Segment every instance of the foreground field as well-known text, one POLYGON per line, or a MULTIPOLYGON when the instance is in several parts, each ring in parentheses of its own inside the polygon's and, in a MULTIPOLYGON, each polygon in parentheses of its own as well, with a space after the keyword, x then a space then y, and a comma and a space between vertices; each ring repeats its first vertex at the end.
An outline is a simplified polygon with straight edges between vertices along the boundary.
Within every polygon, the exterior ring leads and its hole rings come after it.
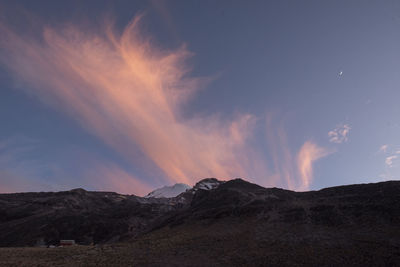
MULTIPOLYGON (((351 229, 346 229, 330 233, 328 228, 321 228, 312 232, 308 232, 300 227, 285 230, 280 228, 274 230, 266 225, 238 219, 234 223, 231 219, 228 226, 224 222, 195 224, 161 229, 131 242, 99 246, 78 246, 55 248, 0 248, 0 258, 1 266, 341 266, 396 266, 400 264, 400 245, 392 242, 389 233, 383 240, 380 232, 379 238, 375 238, 373 232, 380 231, 376 229, 370 232, 351 234, 351 229)), ((392 229, 394 237, 400 234, 392 229)), ((389 228, 383 231, 388 233, 389 228)))

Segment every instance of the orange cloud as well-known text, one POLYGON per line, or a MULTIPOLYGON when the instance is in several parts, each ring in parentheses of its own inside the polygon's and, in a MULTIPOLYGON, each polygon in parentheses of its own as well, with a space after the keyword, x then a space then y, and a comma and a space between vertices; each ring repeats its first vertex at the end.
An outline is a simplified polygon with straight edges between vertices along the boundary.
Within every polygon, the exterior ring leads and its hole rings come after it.
POLYGON ((91 169, 86 171, 84 176, 87 183, 91 185, 92 188, 97 191, 111 191, 120 193, 125 194, 133 194, 143 196, 153 190, 153 188, 142 182, 138 178, 119 167, 111 163, 100 163, 93 165, 91 169))
POLYGON ((327 150, 318 146, 308 140, 301 148, 298 154, 297 158, 298 166, 301 178, 301 185, 297 188, 300 190, 304 190, 308 189, 312 181, 313 175, 313 170, 312 166, 315 161, 321 158, 326 156, 331 153, 327 150))
MULTIPOLYGON (((23 36, 0 24, 0 33, 3 37, 0 43, 2 49, 1 60, 21 79, 27 84, 26 90, 37 95, 41 99, 57 108, 61 108, 81 123, 84 128, 95 135, 117 151, 133 164, 137 164, 140 157, 146 157, 149 166, 141 166, 151 174, 151 166, 156 166, 164 175, 159 178, 174 182, 195 183, 198 179, 206 177, 230 178, 239 177, 254 178, 257 183, 296 188, 295 160, 290 151, 283 128, 269 138, 274 152, 274 171, 270 170, 262 149, 250 142, 256 122, 255 116, 248 114, 240 114, 230 121, 222 121, 218 116, 183 119, 181 107, 193 96, 201 80, 188 77, 188 68, 183 62, 191 55, 184 46, 174 51, 165 51, 154 46, 151 41, 139 32, 140 15, 134 19, 120 35, 115 33, 111 24, 106 26, 103 33, 84 32, 77 26, 70 25, 62 29, 58 29, 46 27, 43 32, 43 40, 23 36), (288 162, 285 166, 280 161, 288 162)), ((312 175, 312 162, 323 155, 316 145, 306 142, 300 152, 298 159, 303 186, 308 186, 312 175)), ((110 168, 104 177, 114 181, 114 185, 122 185, 128 181, 144 188, 138 179, 110 168)))

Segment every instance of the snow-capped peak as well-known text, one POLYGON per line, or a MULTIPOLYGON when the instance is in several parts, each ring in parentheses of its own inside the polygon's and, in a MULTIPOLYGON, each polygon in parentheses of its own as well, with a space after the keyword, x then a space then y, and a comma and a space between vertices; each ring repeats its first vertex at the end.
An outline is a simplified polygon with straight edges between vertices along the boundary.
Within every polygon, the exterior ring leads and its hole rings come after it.
POLYGON ((152 198, 150 197, 157 198, 171 198, 179 195, 187 190, 191 189, 192 188, 188 185, 181 183, 177 183, 177 184, 170 186, 165 186, 161 188, 154 190, 144 197, 147 198, 152 198))
POLYGON ((207 178, 202 180, 197 183, 196 184, 193 188, 195 191, 199 189, 205 190, 209 190, 217 188, 223 182, 218 180, 215 178, 207 178))

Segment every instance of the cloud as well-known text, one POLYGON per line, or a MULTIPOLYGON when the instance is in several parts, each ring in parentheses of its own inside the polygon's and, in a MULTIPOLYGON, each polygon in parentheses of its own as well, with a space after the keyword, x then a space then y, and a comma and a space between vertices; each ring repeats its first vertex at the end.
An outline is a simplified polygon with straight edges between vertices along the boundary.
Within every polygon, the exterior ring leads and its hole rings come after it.
POLYGON ((337 126, 334 130, 328 132, 329 141, 331 142, 340 144, 348 141, 348 134, 351 128, 349 125, 345 124, 337 126))
POLYGON ((143 196, 154 189, 145 183, 140 181, 140 179, 131 174, 120 167, 119 166, 109 162, 99 162, 96 164, 92 165, 90 169, 87 169, 84 175, 84 179, 87 184, 92 188, 97 191, 112 191, 124 194, 133 194, 143 196))
POLYGON ((387 144, 383 144, 385 145, 382 145, 379 149, 380 152, 386 153, 389 146, 387 144))
POLYGON ((386 157, 385 162, 385 164, 389 167, 393 167, 393 161, 399 157, 397 155, 393 155, 391 156, 386 157))
MULTIPOLYGON (((385 163, 389 168, 390 166, 390 168, 394 166, 394 161, 399 157, 398 155, 400 154, 400 150, 396 150, 396 151, 393 152, 395 153, 391 153, 392 155, 386 157, 385 159, 385 163)), ((380 151, 386 152, 388 148, 388 147, 389 146, 385 145, 381 147, 380 151), (383 147, 385 148, 384 150, 382 149, 383 147)))
POLYGON ((302 186, 299 188, 304 190, 308 189, 313 177, 313 163, 319 159, 326 156, 332 153, 326 149, 322 148, 311 142, 307 141, 301 148, 298 154, 297 160, 298 162, 298 166, 302 181, 302 186))
MULTIPOLYGON (((180 182, 191 184, 204 177, 215 177, 226 179, 237 177, 249 178, 258 183, 286 187, 291 189, 308 188, 312 180, 312 163, 327 154, 324 149, 309 141, 304 143, 297 155, 290 150, 283 127, 273 127, 271 121, 267 131, 269 146, 273 147, 271 168, 261 145, 252 143, 259 118, 251 114, 239 114, 226 121, 217 116, 185 118, 183 107, 189 104, 203 80, 188 76, 190 68, 184 63, 191 53, 183 46, 173 51, 166 51, 154 45, 138 28, 142 17, 138 16, 119 35, 108 22, 102 31, 83 31, 79 25, 70 24, 62 28, 44 27, 42 40, 18 33, 0 23, 1 47, 0 60, 21 80, 25 83, 24 90, 35 95, 44 102, 62 110, 81 123, 82 127, 96 136, 124 157, 127 162, 142 169, 152 181, 145 181, 109 163, 95 174, 103 175, 101 188, 119 188, 125 192, 147 190, 146 186, 155 182, 180 182)), ((344 125, 341 130, 335 130, 330 138, 334 141, 345 140, 350 127, 344 125)))
POLYGON ((280 181, 285 181, 287 188, 299 190, 308 190, 313 180, 313 165, 315 161, 332 153, 332 151, 318 145, 310 140, 305 142, 296 153, 291 152, 288 142, 288 138, 282 122, 276 122, 276 115, 268 114, 266 119, 267 123, 267 138, 268 148, 272 156, 272 167, 270 172, 274 173, 270 177, 270 181, 275 183, 275 185, 280 181), (275 129, 272 132, 271 129, 275 129))

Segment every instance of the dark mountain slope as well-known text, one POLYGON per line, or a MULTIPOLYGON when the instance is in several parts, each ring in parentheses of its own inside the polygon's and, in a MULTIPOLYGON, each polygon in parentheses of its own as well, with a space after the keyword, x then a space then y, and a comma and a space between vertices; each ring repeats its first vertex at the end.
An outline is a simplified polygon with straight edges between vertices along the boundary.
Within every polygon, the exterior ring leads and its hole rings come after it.
POLYGON ((164 221, 164 225, 174 225, 190 221, 197 221, 203 219, 217 219, 225 217, 235 217, 252 216, 275 223, 299 224, 332 226, 393 225, 400 223, 400 182, 394 181, 371 184, 335 187, 309 192, 296 192, 275 188, 265 188, 239 179, 235 179, 224 183, 214 190, 199 190, 194 194, 188 206, 170 213, 169 218, 164 221))
MULTIPOLYGON (((71 253, 68 264, 74 263, 83 265, 196 266, 304 266, 400 266, 400 181, 394 181, 370 184, 342 186, 307 192, 296 192, 275 188, 265 188, 239 179, 223 182, 213 179, 208 179, 200 182, 191 189, 174 198, 167 199, 143 198, 104 192, 87 192, 81 189, 56 193, 0 194, 0 240, 2 246, 14 246, 33 245, 42 239, 49 244, 65 238, 75 239, 80 243, 109 243, 121 241, 117 244, 59 251, 63 257, 71 253)), ((62 256, 54 255, 54 261, 47 261, 34 254, 18 250, 23 256, 36 258, 43 265, 64 265, 62 256)))
POLYGON ((400 182, 394 182, 336 187, 312 192, 295 192, 274 188, 266 189, 239 179, 226 182, 213 191, 201 191, 196 194, 188 207, 171 215, 145 236, 147 247, 169 247, 162 252, 154 251, 154 258, 168 258, 173 262, 181 262, 189 265, 202 266, 197 262, 208 262, 212 265, 259 266, 400 266, 400 182), (197 260, 188 261, 186 260, 197 256, 197 260), (170 253, 178 255, 172 257, 170 253))
POLYGON ((152 220, 173 209, 173 205, 168 204, 168 201, 163 201, 156 199, 146 199, 134 196, 122 195, 110 192, 88 192, 82 189, 76 189, 71 191, 52 193, 34 193, 0 194, 0 246, 31 246, 37 244, 57 244, 60 239, 73 239, 82 244, 113 242, 117 241, 125 235, 133 236, 145 229, 152 220))

